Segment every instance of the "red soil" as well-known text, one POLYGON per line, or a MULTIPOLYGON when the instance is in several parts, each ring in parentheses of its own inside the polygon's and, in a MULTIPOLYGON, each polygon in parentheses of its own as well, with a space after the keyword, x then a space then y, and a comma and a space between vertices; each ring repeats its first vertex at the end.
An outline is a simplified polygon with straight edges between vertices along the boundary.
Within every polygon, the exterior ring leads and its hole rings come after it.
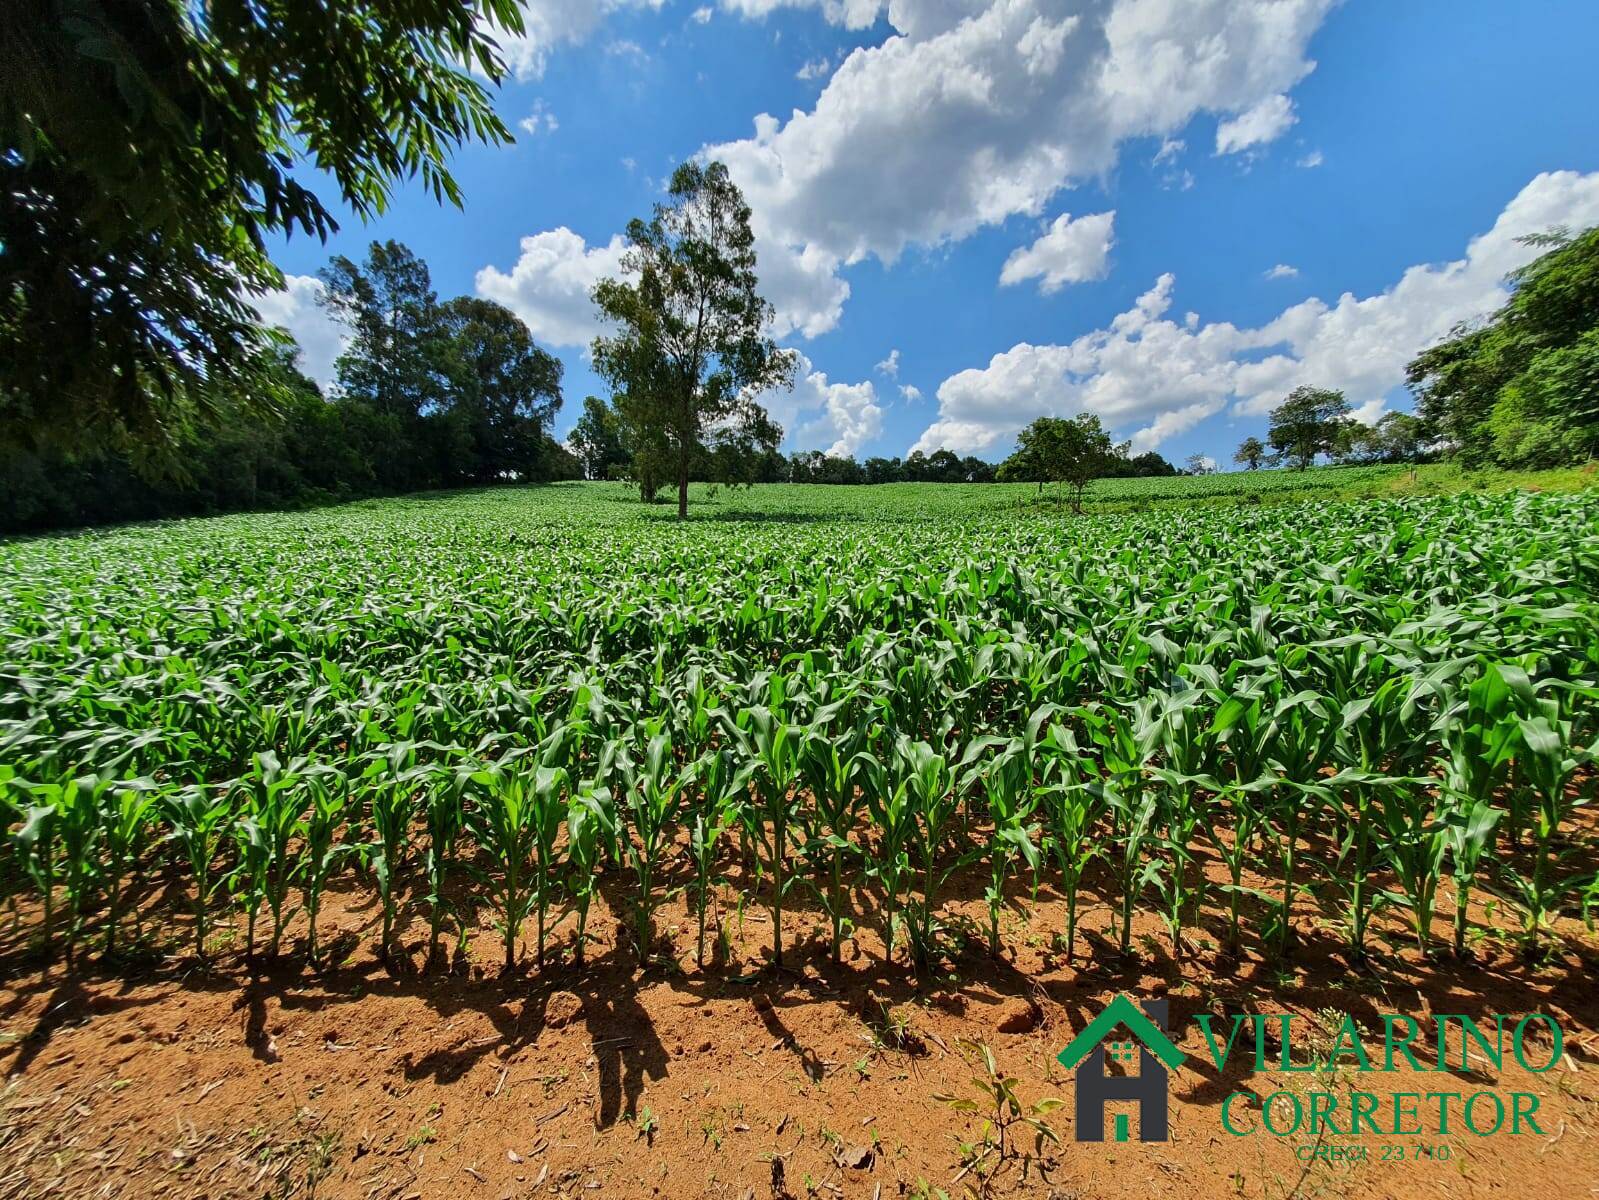
MULTIPOLYGON (((500 978, 498 937, 484 922, 455 971, 420 969, 426 922, 412 910, 403 961, 386 967, 372 953, 378 914, 367 892, 329 897, 323 936, 347 957, 320 975, 304 967, 293 944, 253 977, 230 949, 206 972, 185 959, 181 941, 133 973, 27 963, 21 928, 0 946, 0 1068, 9 1079, 0 1104, 0 1196, 209 1197, 767 1197, 777 1194, 856 1198, 979 1194, 1051 1197, 1217 1196, 1586 1197, 1599 1194, 1599 992, 1593 987, 1599 942, 1575 922, 1562 922, 1556 958, 1535 969, 1490 929, 1512 917, 1474 906, 1474 921, 1490 928, 1470 962, 1418 958, 1396 913, 1379 919, 1375 962, 1358 972, 1345 961, 1335 900, 1306 895, 1295 916, 1299 947, 1288 971, 1250 951, 1238 962, 1219 954, 1215 893, 1193 950, 1177 964, 1166 929, 1147 911, 1135 923, 1136 963, 1120 961, 1109 942, 1109 880, 1093 877, 1084 892, 1077 966, 1050 946, 1065 906, 1046 886, 1029 912, 1006 911, 1006 959, 987 957, 980 880, 951 880, 945 921, 973 923, 967 946, 926 986, 884 955, 869 912, 839 967, 828 962, 823 916, 802 904, 788 916, 791 972, 763 968, 771 926, 763 910, 727 911, 730 960, 695 969, 694 921, 679 894, 658 915, 663 963, 641 972, 613 911, 628 902, 624 877, 613 871, 595 905, 589 961, 500 978), (1318 1077, 1255 1067, 1251 1045, 1220 1075, 1209 1062, 1196 1011, 1293 1012, 1302 1041, 1326 1048, 1344 1011, 1381 1036, 1377 1013, 1552 1014, 1565 1032, 1565 1054, 1551 1071, 1493 1070, 1475 1049, 1466 1072, 1318 1077), (1525 1091, 1538 1095, 1540 1134, 1474 1136, 1455 1125, 1450 1136, 1322 1138, 1367 1149, 1364 1163, 1314 1158, 1315 1137, 1228 1136, 1220 1112, 1230 1093, 1347 1091, 1354 1085, 1376 1091, 1525 1091), (1164 1143, 1077 1143, 1073 1136, 1073 1078, 1053 1058, 1115 993, 1169 997, 1175 1039, 1190 1058, 1171 1081, 1171 1139, 1164 1143), (1017 1155, 964 1169, 962 1144, 979 1141, 981 1120, 934 1098, 943 1093, 976 1096, 965 1038, 987 1044, 1027 1105, 1051 1095, 1068 1103, 1045 1119, 1062 1140, 1037 1149, 1024 1126, 1012 1131, 1017 1155), (1449 1148, 1416 1161, 1416 1143, 1449 1148), (1381 1160, 1388 1144, 1403 1147, 1403 1161, 1381 1160), (896 1045, 885 1012, 907 1029, 896 1045)), ((1446 943, 1450 891, 1444 886, 1436 935, 1446 943)), ((573 933, 569 918, 552 940, 565 951, 573 933)))

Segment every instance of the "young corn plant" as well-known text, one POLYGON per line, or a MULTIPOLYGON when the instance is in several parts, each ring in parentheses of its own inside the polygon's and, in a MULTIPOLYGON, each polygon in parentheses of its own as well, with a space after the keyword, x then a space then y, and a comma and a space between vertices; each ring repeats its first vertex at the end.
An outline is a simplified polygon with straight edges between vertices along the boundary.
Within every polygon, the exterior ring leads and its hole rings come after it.
POLYGON ((253 962, 258 914, 263 903, 268 907, 272 924, 269 956, 277 955, 286 918, 285 905, 294 875, 294 861, 288 850, 310 797, 302 781, 303 759, 283 766, 274 752, 264 751, 253 754, 249 773, 240 781, 240 810, 244 815, 233 833, 240 852, 239 884, 244 890, 247 924, 247 957, 253 962))
POLYGON ((485 868, 473 862, 468 869, 482 883, 497 916, 503 944, 505 974, 515 974, 518 964, 518 945, 523 924, 539 900, 538 848, 541 835, 540 823, 552 797, 558 797, 564 783, 560 769, 536 766, 529 770, 521 764, 505 764, 471 774, 475 800, 467 815, 467 825, 489 865, 485 868))
POLYGON ((746 762, 753 764, 753 802, 745 803, 742 825, 760 857, 762 871, 771 877, 768 904, 773 924, 773 967, 783 969, 783 927, 784 900, 793 880, 788 872, 789 838, 799 807, 796 789, 800 776, 801 729, 783 719, 779 679, 773 678, 773 699, 780 705, 777 710, 758 704, 742 710, 735 721, 726 722, 727 730, 746 762))
POLYGON ((678 816, 694 767, 678 768, 671 736, 656 722, 645 727, 646 742, 641 760, 636 761, 624 751, 617 760, 623 783, 620 810, 626 817, 622 848, 635 876, 634 917, 635 944, 641 967, 650 964, 654 941, 654 914, 662 901, 657 885, 671 827, 678 816))
POLYGON ((1321 769, 1327 760, 1338 729, 1319 694, 1306 690, 1280 698, 1273 710, 1267 736, 1272 764, 1280 783, 1269 795, 1269 807, 1283 889, 1274 916, 1276 935, 1274 951, 1276 958, 1286 959, 1292 951, 1294 902, 1301 882, 1299 849, 1306 823, 1314 824, 1318 805, 1324 801, 1327 793, 1318 785, 1321 769))
POLYGON ((1154 776, 1160 783, 1160 818, 1170 863, 1163 880, 1164 917, 1172 936, 1174 960, 1181 961, 1185 954, 1184 930, 1190 910, 1197 915, 1204 905, 1205 879, 1203 867, 1190 872, 1199 829, 1210 825, 1209 812, 1215 787, 1204 771, 1210 766, 1211 746, 1198 704, 1204 694, 1196 687, 1186 686, 1157 694, 1157 705, 1150 717, 1159 728, 1159 747, 1166 766, 1155 769, 1154 776))
MULTIPOLYGON (((55 871, 56 855, 55 850, 57 823, 60 810, 55 802, 18 805, 20 823, 10 836, 12 856, 19 862, 42 902, 43 915, 39 935, 41 952, 47 962, 53 954, 55 871)), ((35 793, 46 790, 18 781, 16 787, 35 793)))
POLYGON ((1213 781, 1200 779, 1196 786, 1206 787, 1222 801, 1208 807, 1207 839, 1226 867, 1230 881, 1222 887, 1228 897, 1228 915, 1225 945, 1227 952, 1237 957, 1242 951, 1241 908, 1244 896, 1257 894, 1242 883, 1264 817, 1266 796, 1277 786, 1268 764, 1266 735, 1270 726, 1263 714, 1263 695, 1258 685, 1251 680, 1221 700, 1209 729, 1219 756, 1213 781))
POLYGON ((857 757, 863 791, 872 818, 871 827, 876 836, 875 846, 866 850, 866 874, 880 882, 884 891, 883 926, 886 959, 892 961, 901 918, 902 896, 911 873, 909 848, 915 830, 916 812, 909 795, 908 779, 896 777, 882 758, 867 751, 857 757))
POLYGON ((1504 812, 1493 801, 1505 783, 1520 740, 1516 709, 1518 693, 1527 702, 1534 698, 1530 682, 1521 668, 1503 664, 1488 664, 1474 681, 1463 689, 1457 703, 1446 706, 1439 722, 1441 741, 1446 754, 1440 800, 1448 837, 1455 897, 1452 953, 1458 958, 1465 957, 1468 920, 1468 899, 1480 865, 1493 843, 1496 827, 1504 812))
POLYGON ((1065 944, 1068 964, 1074 960, 1080 883, 1089 866, 1101 854, 1101 845, 1093 832, 1103 814, 1099 801, 1100 793, 1090 789, 1087 781, 1097 777, 1097 766, 1078 744, 1073 732, 1062 723, 1049 723, 1038 743, 1041 764, 1039 781, 1036 786, 1037 809, 1044 817, 1046 848, 1056 867, 1067 906, 1065 944))
POLYGON ((938 891, 945 877, 964 863, 963 859, 941 869, 938 862, 959 804, 956 774, 946 759, 925 742, 913 741, 902 734, 895 745, 895 766, 905 783, 912 821, 911 837, 913 852, 919 860, 922 899, 911 906, 908 943, 914 965, 919 975, 927 975, 939 958, 938 891))
MULTIPOLYGON (((1535 798, 1532 824, 1533 844, 1533 865, 1531 877, 1512 871, 1506 873, 1523 915, 1523 948, 1528 957, 1538 954, 1541 940, 1559 911, 1566 895, 1577 887, 1579 879, 1558 877, 1556 871, 1565 852, 1557 847, 1557 837, 1579 800, 1572 793, 1571 782, 1578 769, 1595 761, 1599 747, 1578 748, 1573 719, 1562 711, 1562 703, 1557 696, 1537 699, 1535 715, 1519 717, 1518 762, 1535 798)), ((1594 698, 1591 694, 1577 693, 1589 704, 1594 698)))
POLYGON ((303 778, 310 800, 300 817, 297 832, 301 844, 301 851, 296 873, 299 883, 302 907, 308 919, 306 958, 313 968, 320 968, 319 918, 328 883, 338 865, 354 849, 339 839, 339 833, 351 810, 350 781, 344 771, 325 764, 307 772, 303 778))
POLYGON ((1006 882, 1020 861, 1036 874, 1040 866, 1039 825, 1030 821, 1038 798, 1033 785, 1034 763, 1028 744, 1021 739, 981 739, 969 748, 963 764, 969 776, 962 790, 981 790, 989 820, 990 838, 986 851, 989 878, 985 894, 989 920, 989 952, 996 958, 1001 955, 1000 916, 1004 903, 1006 882), (986 761, 975 755, 995 747, 999 751, 986 761))
POLYGON ((1123 957, 1131 954, 1131 927, 1138 902, 1146 888, 1158 882, 1164 866, 1160 859, 1149 855, 1149 849, 1156 839, 1155 827, 1159 816, 1159 795, 1152 790, 1128 785, 1126 780, 1106 780, 1088 786, 1109 812, 1112 822, 1112 863, 1116 872, 1119 892, 1118 949, 1123 957))
POLYGON ((825 881, 817 893, 830 921, 830 954, 835 965, 841 961, 841 946, 850 924, 844 881, 844 863, 856 854, 853 836, 857 821, 856 783, 859 776, 858 747, 863 739, 859 734, 841 737, 823 725, 812 725, 803 732, 800 748, 800 772, 812 796, 807 848, 821 863, 825 881))
POLYGON ((1425 958, 1430 956, 1430 930, 1437 889, 1449 843, 1449 829, 1443 822, 1434 818, 1432 798, 1418 780, 1395 780, 1381 791, 1381 813, 1385 838, 1384 852, 1410 907, 1414 933, 1419 953, 1425 958))
POLYGON ((618 836, 616 811, 609 787, 586 780, 569 793, 566 812, 567 848, 565 889, 577 918, 574 960, 580 964, 584 962, 587 937, 587 921, 602 859, 616 853, 611 849, 618 836))
POLYGON ((732 751, 725 747, 702 755, 697 767, 698 801, 694 806, 690 831, 690 850, 695 872, 694 900, 697 923, 696 964, 704 968, 707 917, 710 895, 717 882, 716 863, 719 845, 724 834, 738 822, 753 766, 747 763, 740 767, 732 751))
POLYGON ((147 778, 124 781, 112 790, 110 802, 101 809, 101 840, 105 853, 103 884, 108 903, 105 925, 103 952, 107 958, 114 956, 130 885, 130 877, 136 874, 146 835, 161 793, 160 785, 147 778))
POLYGON ((483 768, 468 761, 455 764, 436 764, 424 777, 423 815, 429 839, 423 865, 427 884, 426 902, 428 910, 429 926, 426 960, 430 967, 440 962, 442 954, 442 937, 445 924, 453 918, 460 930, 461 924, 449 895, 449 883, 455 863, 456 847, 465 828, 466 793, 473 785, 473 776, 483 768))
POLYGON ((106 793, 117 783, 115 779, 93 774, 75 777, 53 790, 58 813, 53 822, 64 865, 63 882, 67 895, 66 957, 69 965, 75 965, 77 944, 83 929, 84 919, 99 885, 99 844, 104 831, 99 817, 106 804, 106 793))
POLYGON ((1123 957, 1130 954, 1132 918, 1145 888, 1158 881, 1164 864, 1149 852, 1156 839, 1156 825, 1160 810, 1160 795, 1152 785, 1150 766, 1159 733, 1158 724, 1150 719, 1153 701, 1145 697, 1127 707, 1111 706, 1076 710, 1098 746, 1104 775, 1086 786, 1111 817, 1111 861, 1116 872, 1119 891, 1118 948, 1123 957))
MULTIPOLYGON (((1375 838, 1379 831, 1380 793, 1384 788, 1409 785, 1386 773, 1407 765, 1409 743, 1413 741, 1409 727, 1410 706, 1404 703, 1409 682, 1403 675, 1393 674, 1381 679, 1369 693, 1350 696, 1342 703, 1333 753, 1343 768, 1328 782, 1329 794, 1336 799, 1334 813, 1342 823, 1336 877, 1343 883, 1348 911, 1347 935, 1351 962, 1365 962, 1370 923, 1382 894, 1372 885, 1371 876, 1382 855, 1375 838)), ((1358 677, 1352 670, 1346 691, 1370 685, 1371 678, 1387 665, 1362 641, 1363 657, 1358 677)))
POLYGON ((234 822, 234 804, 229 789, 194 783, 162 796, 162 814, 171 831, 168 836, 180 849, 192 890, 194 946, 196 961, 203 964, 207 961, 207 941, 210 928, 210 914, 215 895, 227 882, 225 875, 216 871, 217 859, 234 822))
POLYGON ((366 856, 378 888, 382 911, 380 954, 385 962, 391 961, 394 932, 398 910, 398 899, 395 890, 407 852, 410 826, 418 805, 418 789, 426 779, 428 767, 417 762, 418 743, 409 741, 386 743, 372 753, 368 766, 362 776, 363 789, 368 793, 370 822, 376 837, 366 848, 366 856))
POLYGON ((1504 811, 1484 799, 1475 798, 1464 792, 1446 791, 1444 820, 1452 869, 1455 899, 1452 951, 1457 959, 1465 958, 1468 923, 1468 899, 1481 863, 1493 845, 1496 827, 1504 811))
MULTIPOLYGON (((540 764, 532 772, 530 800, 533 810, 534 844, 534 894, 536 945, 536 964, 542 970, 546 960, 546 939, 548 914, 561 882, 560 860, 557 855, 556 842, 568 811, 566 797, 570 790, 570 779, 565 768, 540 764)), ((558 748, 547 748, 545 758, 558 753, 558 748)))

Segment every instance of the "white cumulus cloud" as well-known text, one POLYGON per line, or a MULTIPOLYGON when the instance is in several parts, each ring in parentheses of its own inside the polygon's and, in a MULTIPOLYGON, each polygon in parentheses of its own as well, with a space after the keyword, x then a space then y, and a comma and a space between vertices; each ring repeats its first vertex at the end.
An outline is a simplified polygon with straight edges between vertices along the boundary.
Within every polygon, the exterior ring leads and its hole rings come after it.
POLYGON ((1237 153, 1275 140, 1297 120, 1291 100, 1285 95, 1277 94, 1266 98, 1246 111, 1217 125, 1216 152, 1220 154, 1237 153))
POLYGON ((822 56, 815 59, 808 60, 796 71, 796 78, 805 81, 810 81, 824 77, 831 70, 831 62, 827 56, 822 56))
POLYGON ((852 29, 865 29, 875 22, 883 5, 881 0, 720 0, 721 6, 725 11, 750 19, 764 18, 779 9, 819 8, 830 23, 852 29))
POLYGON ((537 99, 529 114, 518 122, 518 127, 531 136, 535 136, 542 130, 547 133, 554 133, 560 126, 555 114, 549 112, 543 99, 537 99))
POLYGON ((1004 263, 1000 277, 1001 285, 1009 286, 1034 278, 1039 279, 1040 293, 1053 294, 1066 284, 1101 279, 1107 274, 1108 259, 1114 240, 1113 234, 1114 210, 1073 219, 1069 213, 1060 214, 1047 228, 1044 234, 1030 245, 1016 249, 1004 263))
POLYGON ((319 278, 307 275, 285 275, 283 289, 264 293, 255 298, 254 305, 266 324, 288 330, 301 349, 299 367, 327 392, 335 381, 334 364, 348 341, 347 332, 320 304, 326 288, 319 278))
POLYGON ((625 244, 620 235, 613 236, 609 243, 590 247, 578 233, 564 227, 521 238, 519 260, 506 273, 491 264, 476 272, 475 287, 478 295, 505 305, 524 321, 537 339, 552 346, 586 347, 601 330, 600 320, 589 294, 600 279, 620 275, 625 244))
MULTIPOLYGON (((1334 0, 889 0, 885 13, 895 32, 877 45, 855 49, 840 63, 810 109, 757 117, 750 137, 705 147, 704 154, 724 161, 750 201, 766 241, 793 249, 815 268, 839 268, 871 254, 890 264, 908 247, 941 245, 1016 215, 1039 216, 1056 192, 1111 169, 1123 140, 1176 136, 1197 113, 1248 114, 1281 98, 1314 67, 1304 51, 1334 0)), ((886 9, 880 3, 810 0, 830 21, 864 28, 886 9)), ((807 0, 723 0, 724 9, 755 18, 807 0)))
MULTIPOLYGON (((600 279, 619 275, 626 241, 616 234, 606 244, 588 245, 582 237, 564 226, 521 238, 518 262, 505 271, 490 263, 476 273, 475 285, 478 295, 500 302, 519 314, 537 337, 553 345, 587 346, 601 327, 589 294, 600 279)), ((755 221, 757 262, 762 295, 772 302, 776 311, 772 333, 779 338, 795 332, 811 338, 836 326, 850 287, 836 274, 836 261, 814 250, 796 250, 762 237, 759 220, 755 221)))
POLYGON ((892 377, 897 377, 899 368, 900 356, 900 351, 894 347, 886 358, 876 364, 874 369, 880 373, 892 377))
POLYGON ((1599 224, 1599 175, 1564 171, 1537 175, 1509 202, 1488 231, 1472 239, 1459 260, 1410 266, 1388 290, 1362 298, 1346 292, 1331 305, 1315 297, 1293 305, 1259 328, 1204 321, 1190 312, 1181 323, 1167 318, 1176 280, 1164 274, 1129 310, 1067 344, 1020 344, 993 356, 987 366, 952 374, 938 389, 939 413, 914 446, 927 452, 944 446, 961 453, 993 452, 1036 416, 1094 412, 1139 451, 1153 447, 1229 406, 1240 415, 1263 415, 1300 383, 1343 390, 1361 420, 1374 421, 1383 413, 1385 398, 1403 383, 1406 364, 1417 352, 1445 336, 1455 324, 1485 316, 1506 300, 1505 276, 1540 253, 1516 239, 1559 225, 1582 228, 1599 224))
POLYGON ((824 449, 827 454, 840 457, 853 455, 882 432, 882 411, 873 382, 868 380, 857 383, 831 382, 825 372, 816 369, 810 359, 802 353, 798 355, 796 383, 791 392, 766 392, 757 398, 785 431, 787 444, 797 450, 824 449))
POLYGON ((665 0, 522 0, 523 33, 515 36, 495 27, 491 33, 499 45, 502 58, 515 78, 524 81, 542 76, 550 53, 559 46, 577 44, 587 39, 614 12, 627 8, 659 9, 665 0))
POLYGON ((1182 139, 1168 137, 1164 139, 1156 154, 1151 160, 1151 165, 1159 165, 1173 161, 1179 157, 1186 148, 1186 142, 1182 139))
POLYGON ((1288 264, 1278 263, 1263 273, 1266 279, 1272 280, 1297 277, 1299 273, 1297 268, 1288 264))

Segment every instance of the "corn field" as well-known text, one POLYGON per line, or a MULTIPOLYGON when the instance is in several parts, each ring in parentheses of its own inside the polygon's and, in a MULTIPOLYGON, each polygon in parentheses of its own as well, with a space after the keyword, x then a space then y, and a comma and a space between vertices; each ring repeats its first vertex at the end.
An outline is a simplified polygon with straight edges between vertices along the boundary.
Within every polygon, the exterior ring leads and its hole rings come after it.
POLYGON ((1351 962, 1407 943, 1422 955, 1469 952, 1471 897, 1493 897, 1529 956, 1599 904, 1579 817, 1594 789, 1599 687, 1599 497, 1519 495, 1186 511, 1082 519, 1018 510, 1004 489, 897 490, 884 500, 780 488, 705 503, 706 518, 676 527, 599 484, 153 526, 0 545, 0 801, 6 833, 0 879, 12 919, 46 958, 116 957, 161 940, 203 961, 221 946, 324 965, 318 915, 332 891, 352 888, 374 899, 373 949, 388 957, 410 935, 438 962, 490 913, 507 971, 582 962, 597 878, 624 879, 630 951, 646 964, 659 954, 658 910, 681 877, 703 966, 730 866, 740 864, 741 903, 767 908, 774 965, 819 923, 830 955, 867 927, 890 959, 925 975, 957 951, 1007 953, 1001 917, 1047 890, 1065 901, 1058 942, 1068 957, 1135 952, 1134 917, 1158 914, 1179 960, 1200 941, 1280 961, 1295 954, 1295 910, 1330 905, 1351 962), (982 879, 987 920, 956 922, 945 897, 957 872, 982 879), (1090 944, 1077 901, 1091 879, 1112 913, 1090 944))

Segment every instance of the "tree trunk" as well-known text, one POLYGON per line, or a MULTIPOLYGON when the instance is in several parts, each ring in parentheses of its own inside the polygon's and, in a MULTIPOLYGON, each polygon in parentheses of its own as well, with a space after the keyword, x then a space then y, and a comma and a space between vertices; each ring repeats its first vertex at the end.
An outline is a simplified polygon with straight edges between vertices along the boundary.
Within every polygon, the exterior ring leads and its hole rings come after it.
POLYGON ((678 519, 686 519, 688 512, 688 463, 686 453, 680 455, 678 467, 678 519))

